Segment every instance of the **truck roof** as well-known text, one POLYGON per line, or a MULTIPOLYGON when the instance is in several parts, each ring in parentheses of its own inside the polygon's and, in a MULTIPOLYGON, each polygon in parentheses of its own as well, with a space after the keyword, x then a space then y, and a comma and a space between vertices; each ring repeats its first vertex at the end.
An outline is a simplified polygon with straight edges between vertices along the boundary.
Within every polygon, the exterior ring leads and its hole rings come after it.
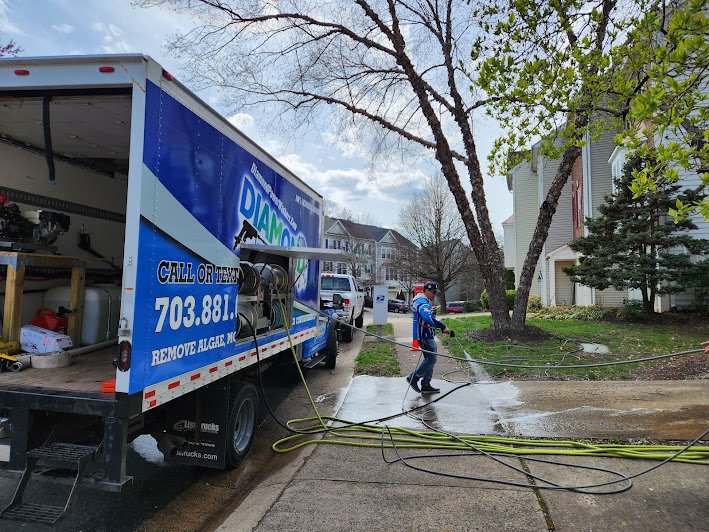
MULTIPOLYGON (((51 64, 52 66, 63 65, 103 64, 110 63, 153 63, 163 68, 160 64, 148 55, 136 53, 121 54, 72 55, 52 56, 39 56, 27 57, 17 56, 0 58, 0 90, 7 89, 17 89, 23 87, 18 84, 7 86, 2 83, 4 74, 7 74, 6 67, 33 66, 41 66, 51 64)), ((259 150, 261 158, 265 157, 272 168, 280 171, 285 178, 294 179, 322 202, 323 196, 263 148, 249 136, 235 126, 209 104, 176 78, 172 77, 171 82, 177 85, 191 97, 195 99, 223 124, 235 131, 248 142, 259 150)), ((110 78, 105 78, 105 85, 116 85, 110 78)), ((92 84, 94 87, 96 82, 92 80, 92 84)))

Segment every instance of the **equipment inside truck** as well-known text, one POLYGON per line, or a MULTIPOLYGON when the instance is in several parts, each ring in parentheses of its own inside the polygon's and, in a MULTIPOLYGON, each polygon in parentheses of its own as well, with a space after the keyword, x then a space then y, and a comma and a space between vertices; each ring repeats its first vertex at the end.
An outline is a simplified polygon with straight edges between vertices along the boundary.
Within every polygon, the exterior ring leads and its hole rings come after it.
POLYGON ((59 334, 70 334, 73 348, 114 340, 111 346, 84 356, 74 356, 71 365, 50 371, 20 365, 21 371, 0 373, 0 383, 27 386, 38 385, 64 390, 101 392, 102 383, 113 378, 120 299, 121 267, 123 260, 131 116, 131 98, 129 89, 104 89, 86 93, 65 90, 4 93, 0 101, 0 174, 0 241, 4 342, 21 342, 20 352, 28 350, 31 334, 41 335, 41 331, 27 327, 32 324, 59 334), (71 320, 75 330, 66 330, 71 320), (78 310, 70 307, 79 301, 78 310))

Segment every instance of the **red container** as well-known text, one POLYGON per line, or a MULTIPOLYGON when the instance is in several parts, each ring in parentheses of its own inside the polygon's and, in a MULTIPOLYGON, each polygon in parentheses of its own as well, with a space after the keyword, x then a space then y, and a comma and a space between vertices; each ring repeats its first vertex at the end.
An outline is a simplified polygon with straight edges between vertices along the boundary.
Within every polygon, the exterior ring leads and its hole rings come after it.
POLYGON ((61 332, 65 334, 68 322, 67 318, 57 316, 53 309, 46 307, 40 307, 36 312, 35 316, 30 322, 32 325, 56 332, 61 332))

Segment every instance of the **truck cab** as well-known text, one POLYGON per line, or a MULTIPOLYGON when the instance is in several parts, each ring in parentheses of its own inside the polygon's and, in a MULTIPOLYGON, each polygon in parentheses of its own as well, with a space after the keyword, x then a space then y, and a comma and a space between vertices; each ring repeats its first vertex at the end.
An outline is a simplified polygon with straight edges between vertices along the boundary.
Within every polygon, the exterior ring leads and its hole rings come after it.
POLYGON ((364 321, 364 304, 365 296, 363 291, 353 276, 346 274, 322 273, 320 281, 321 283, 321 289, 320 296, 322 301, 332 301, 335 294, 340 294, 342 301, 342 311, 340 314, 340 320, 344 322, 341 328, 341 337, 344 342, 351 342, 353 333, 351 326, 362 328, 364 321))

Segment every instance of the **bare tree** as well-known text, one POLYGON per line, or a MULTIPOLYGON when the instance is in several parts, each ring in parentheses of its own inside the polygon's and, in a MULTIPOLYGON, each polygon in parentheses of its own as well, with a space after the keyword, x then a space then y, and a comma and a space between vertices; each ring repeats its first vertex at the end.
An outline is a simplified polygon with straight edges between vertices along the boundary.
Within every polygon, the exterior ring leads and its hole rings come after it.
MULTIPOLYGON (((138 0, 143 6, 166 5, 189 12, 201 25, 180 35, 170 48, 183 58, 195 84, 225 88, 235 108, 268 105, 279 117, 292 119, 295 127, 315 129, 323 124, 323 113, 329 113, 328 124, 338 124, 382 159, 405 149, 411 154, 433 153, 452 195, 487 287, 494 328, 501 330, 524 329, 524 310, 518 320, 511 322, 504 293, 503 268, 488 210, 478 149, 473 129, 476 111, 500 99, 494 91, 485 92, 475 76, 465 70, 472 52, 495 53, 494 47, 479 46, 491 24, 475 14, 469 2, 455 0, 138 0), (470 197, 463 186, 464 176, 471 187, 470 197)), ((535 39, 556 43, 548 36, 569 35, 575 38, 568 47, 587 42, 586 34, 595 33, 589 42, 605 45, 607 19, 616 1, 606 0, 587 9, 583 2, 564 2, 559 14, 552 13, 544 35, 536 35, 530 25, 529 32, 535 39), (586 29, 579 39, 572 29, 579 25, 586 29)), ((583 131, 569 139, 575 149, 565 152, 559 172, 564 175, 552 187, 541 206, 535 241, 545 238, 564 183, 580 150, 583 131)), ((588 124, 587 115, 577 116, 575 105, 567 119, 581 130, 588 124)), ((542 246, 530 246, 528 262, 536 265, 542 246)), ((504 3, 503 9, 514 10, 519 3, 504 3)), ((556 84, 556 77, 542 78, 543 83, 556 84)), ((531 55, 522 53, 516 61, 525 61, 531 55)), ((524 289, 519 292, 526 302, 528 291, 524 289)), ((506 17, 493 12, 492 16, 504 21, 506 17)), ((526 7, 535 4, 530 0, 521 3, 526 7)))
POLYGON ((143 6, 164 5, 187 11, 202 24, 178 37, 170 48, 184 60, 196 85, 226 88, 234 108, 268 103, 276 114, 293 119, 295 126, 316 127, 324 111, 336 113, 333 122, 358 132, 355 137, 363 143, 369 140, 372 153, 391 158, 392 150, 410 149, 410 156, 426 151, 435 155, 464 224, 467 240, 472 243, 490 294, 490 306, 496 328, 508 328, 510 324, 502 282, 502 263, 495 252, 496 243, 483 188, 483 177, 473 134, 473 111, 485 105, 486 97, 478 98, 469 91, 470 82, 461 66, 470 53, 475 31, 470 7, 464 2, 449 0, 440 2, 392 0, 233 0, 138 0, 143 6), (456 163, 461 163, 472 189, 472 206, 456 163))
POLYGON ((453 199, 448 192, 445 180, 441 174, 437 174, 427 181, 423 190, 412 198, 400 211, 399 224, 403 232, 420 250, 403 261, 403 268, 406 273, 418 279, 432 279, 438 284, 439 290, 438 296, 444 313, 446 308, 446 291, 454 281, 460 278, 470 262, 469 257, 473 251, 460 240, 465 236, 465 228, 458 213, 453 199))
POLYGON ((17 55, 23 51, 14 41, 11 40, 5 44, 0 44, 0 57, 7 56, 13 56, 17 55))

